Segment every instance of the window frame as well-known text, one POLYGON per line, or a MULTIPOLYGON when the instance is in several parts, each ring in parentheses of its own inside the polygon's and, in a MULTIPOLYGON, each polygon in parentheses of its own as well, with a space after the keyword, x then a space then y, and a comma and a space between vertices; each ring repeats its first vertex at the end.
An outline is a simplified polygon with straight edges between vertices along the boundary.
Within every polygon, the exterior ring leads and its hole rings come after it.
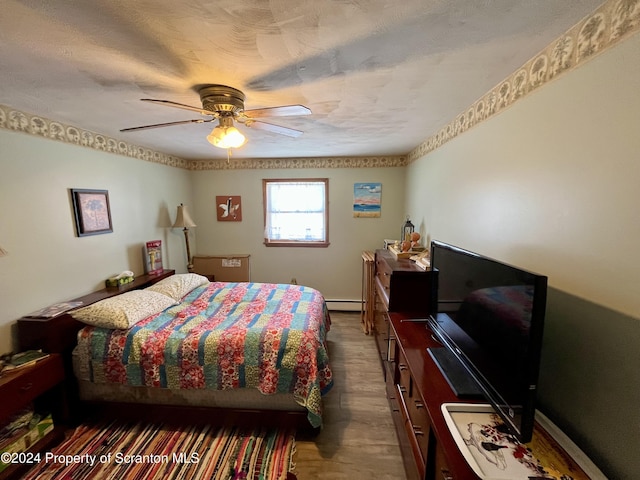
POLYGON ((263 179, 263 205, 264 245, 268 247, 316 247, 325 248, 330 245, 329 238, 329 178, 277 178, 275 179, 263 179), (271 183, 296 183, 299 182, 315 182, 324 184, 324 194, 325 200, 323 216, 325 236, 324 240, 319 241, 299 240, 281 240, 283 239, 274 240, 267 238, 266 232, 267 222, 267 186, 271 183))

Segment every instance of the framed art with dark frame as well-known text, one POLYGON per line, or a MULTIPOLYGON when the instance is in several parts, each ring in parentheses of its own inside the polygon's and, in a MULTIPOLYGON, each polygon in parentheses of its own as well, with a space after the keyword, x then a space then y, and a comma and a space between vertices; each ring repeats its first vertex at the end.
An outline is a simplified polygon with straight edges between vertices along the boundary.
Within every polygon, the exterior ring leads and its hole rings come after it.
POLYGON ((77 237, 109 233, 113 232, 109 201, 108 190, 74 189, 70 189, 74 211, 77 237))

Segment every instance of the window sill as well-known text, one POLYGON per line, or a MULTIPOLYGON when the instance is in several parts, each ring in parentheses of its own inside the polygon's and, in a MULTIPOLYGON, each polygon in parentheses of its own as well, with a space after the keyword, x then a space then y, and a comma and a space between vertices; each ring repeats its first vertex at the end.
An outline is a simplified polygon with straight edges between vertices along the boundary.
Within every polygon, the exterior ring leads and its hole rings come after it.
POLYGON ((267 247, 306 247, 325 248, 330 245, 328 241, 318 242, 292 241, 282 241, 284 240, 273 241, 265 240, 263 244, 267 247))

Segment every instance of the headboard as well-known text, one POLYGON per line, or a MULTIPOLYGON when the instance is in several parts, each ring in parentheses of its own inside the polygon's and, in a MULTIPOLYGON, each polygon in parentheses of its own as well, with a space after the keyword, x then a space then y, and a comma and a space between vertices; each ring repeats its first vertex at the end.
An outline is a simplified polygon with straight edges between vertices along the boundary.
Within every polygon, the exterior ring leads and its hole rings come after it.
MULTIPOLYGON (((20 351, 31 349, 41 349, 48 353, 69 353, 75 347, 77 339, 77 332, 85 325, 72 317, 69 312, 50 318, 43 318, 23 317, 17 320, 17 328, 18 346, 20 351)), ((118 287, 109 287, 73 300, 82 302, 82 306, 86 306, 101 300, 115 296, 131 290, 142 289, 152 285, 163 279, 175 274, 175 270, 163 270, 163 272, 152 275, 141 275, 132 282, 118 287)))

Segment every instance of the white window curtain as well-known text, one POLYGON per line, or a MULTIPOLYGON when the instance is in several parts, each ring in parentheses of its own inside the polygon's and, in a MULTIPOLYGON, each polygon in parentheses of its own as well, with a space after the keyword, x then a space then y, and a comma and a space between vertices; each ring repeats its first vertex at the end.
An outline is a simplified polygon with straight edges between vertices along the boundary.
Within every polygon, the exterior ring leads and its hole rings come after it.
POLYGON ((326 241, 325 224, 325 182, 297 181, 285 182, 279 181, 266 183, 266 221, 265 236, 268 240, 279 241, 326 241))

